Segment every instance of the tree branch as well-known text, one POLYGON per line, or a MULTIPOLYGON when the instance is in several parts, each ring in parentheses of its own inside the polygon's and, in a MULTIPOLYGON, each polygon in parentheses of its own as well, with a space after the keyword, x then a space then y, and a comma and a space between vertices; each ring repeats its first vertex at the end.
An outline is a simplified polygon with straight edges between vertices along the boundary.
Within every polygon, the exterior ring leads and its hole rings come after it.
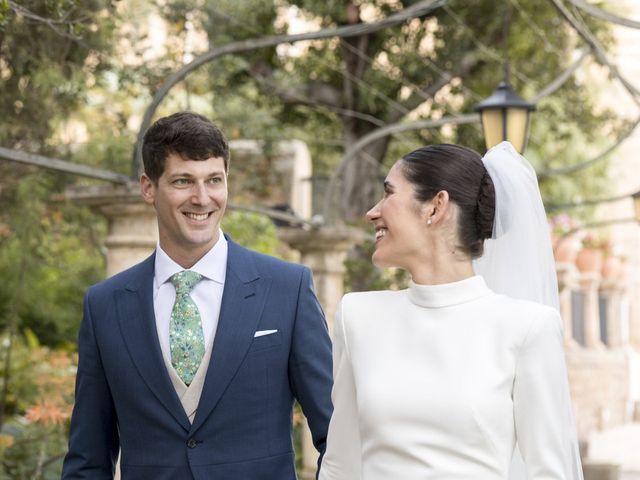
MULTIPOLYGON (((323 103, 321 99, 317 98, 312 101, 307 94, 297 93, 303 89, 294 87, 284 90, 278 86, 277 82, 273 82, 268 79, 254 75, 253 78, 260 84, 264 85, 268 92, 276 95, 284 102, 291 105, 298 105, 317 106, 322 107, 337 113, 345 117, 358 118, 377 126, 382 126, 386 123, 372 115, 341 107, 338 102, 323 103)), ((339 96, 339 92, 329 85, 323 83, 321 85, 332 89, 332 95, 339 96)))
POLYGON ((640 22, 621 17, 610 13, 603 10, 582 0, 569 0, 574 6, 591 15, 606 21, 631 28, 640 29, 640 22))
POLYGON ((8 3, 10 8, 17 14, 48 26, 50 28, 57 34, 61 36, 72 40, 78 42, 82 40, 81 36, 71 34, 60 29, 59 26, 72 25, 75 23, 79 23, 87 19, 88 17, 83 18, 73 21, 67 20, 70 13, 69 11, 62 20, 56 20, 40 16, 32 12, 26 8, 10 0, 8 3))
POLYGON ((536 103, 545 97, 550 95, 559 89, 573 74, 584 62, 586 59, 592 52, 591 48, 584 48, 581 55, 569 68, 565 70, 555 79, 544 88, 538 94, 531 98, 531 102, 536 103))
POLYGON ((367 24, 360 24, 320 30, 315 32, 293 35, 282 35, 265 37, 230 43, 222 47, 213 49, 197 57, 191 62, 169 76, 156 93, 145 113, 138 133, 134 152, 132 177, 137 176, 141 162, 141 151, 142 139, 160 103, 172 88, 189 74, 204 64, 224 55, 271 47, 284 43, 294 43, 305 40, 322 39, 337 37, 350 37, 363 35, 404 22, 408 19, 427 15, 446 3, 446 0, 423 0, 383 20, 367 24))
POLYGON ((638 97, 640 96, 640 90, 633 85, 622 76, 616 65, 609 60, 605 51, 597 39, 587 28, 583 27, 565 6, 561 0, 550 0, 551 2, 571 26, 586 43, 593 49, 594 55, 598 62, 607 67, 612 73, 622 84, 631 96, 635 103, 640 107, 640 101, 638 97))
POLYGON ((631 199, 632 196, 639 192, 635 191, 626 194, 608 198, 591 200, 586 200, 575 202, 570 203, 560 204, 545 203, 545 207, 548 212, 563 210, 581 207, 592 206, 601 204, 606 203, 612 203, 631 199))
POLYGON ((407 123, 397 123, 383 126, 373 131, 361 138, 345 153, 336 169, 331 176, 324 199, 323 218, 325 222, 328 220, 329 213, 335 192, 337 181, 343 174, 348 163, 364 148, 371 143, 375 141, 401 132, 420 129, 437 127, 449 124, 457 124, 474 123, 478 122, 480 118, 478 113, 463 115, 446 117, 436 120, 424 120, 407 123))
MULTIPOLYGON (((324 199, 323 216, 325 221, 327 221, 338 179, 343 173, 347 164, 355 157, 357 153, 370 143, 386 136, 390 136, 401 132, 449 125, 475 123, 480 120, 479 114, 468 114, 463 115, 444 117, 438 120, 423 120, 405 123, 401 122, 385 125, 360 138, 350 149, 346 151, 336 169, 331 176, 324 199)), ((555 91, 571 77, 566 72, 573 72, 583 60, 582 56, 534 97, 538 101, 555 91)), ((625 135, 610 149, 594 159, 577 166, 576 170, 600 160, 623 142, 640 122, 640 117, 629 132, 625 135)))
MULTIPOLYGON (((455 69, 447 72, 443 72, 440 77, 436 81, 424 86, 418 91, 414 91, 404 102, 400 102, 403 107, 408 111, 412 111, 428 99, 432 99, 440 90, 450 83, 455 78, 463 78, 480 62, 480 58, 476 51, 465 55, 461 61, 457 64, 455 69)), ((388 124, 395 123, 405 116, 399 110, 391 111, 388 117, 388 124)))
POLYGON ((594 164, 607 157, 611 153, 619 147, 622 143, 628 139, 640 124, 640 115, 635 121, 615 142, 615 143, 593 158, 586 161, 575 164, 554 169, 545 170, 537 172, 539 177, 542 178, 571 173, 584 169, 594 164))
POLYGON ((286 89, 279 89, 275 88, 274 90, 282 101, 289 104, 310 104, 319 103, 327 106, 339 108, 343 108, 342 96, 340 92, 332 86, 326 83, 318 81, 309 81, 309 82, 286 89))
POLYGON ((126 184, 133 180, 125 175, 84 165, 53 158, 50 158, 17 150, 0 147, 0 160, 7 160, 72 174, 106 181, 118 184, 126 184))

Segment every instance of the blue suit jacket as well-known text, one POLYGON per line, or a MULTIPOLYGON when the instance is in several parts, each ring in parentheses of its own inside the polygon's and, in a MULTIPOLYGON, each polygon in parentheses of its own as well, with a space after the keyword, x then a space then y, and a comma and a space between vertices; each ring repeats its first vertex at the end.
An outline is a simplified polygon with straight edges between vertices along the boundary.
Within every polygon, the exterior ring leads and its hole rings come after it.
POLYGON ((71 422, 69 450, 64 462, 62 479, 112 479, 117 451, 121 449, 121 471, 123 479, 159 480, 204 479, 227 480, 295 480, 291 421, 294 398, 298 400, 308 420, 316 448, 323 454, 331 409, 331 346, 323 313, 314 293, 309 269, 250 251, 229 241, 227 272, 218 326, 200 403, 193 424, 189 423, 164 364, 155 326, 153 298, 154 255, 137 265, 90 288, 85 296, 84 315, 79 334, 79 363, 76 384, 76 401, 71 422), (255 331, 278 329, 276 334, 254 338, 255 331))

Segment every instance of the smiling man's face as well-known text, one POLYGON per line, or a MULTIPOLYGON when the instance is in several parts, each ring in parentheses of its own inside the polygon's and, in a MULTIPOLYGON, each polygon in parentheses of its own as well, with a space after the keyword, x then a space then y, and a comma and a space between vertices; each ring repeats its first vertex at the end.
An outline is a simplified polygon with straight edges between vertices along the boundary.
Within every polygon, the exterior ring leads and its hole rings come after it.
POLYGON ((171 152, 166 158, 164 170, 156 185, 146 174, 141 177, 141 190, 145 202, 154 206, 157 214, 160 246, 171 258, 185 268, 189 268, 216 244, 219 236, 220 222, 224 214, 228 197, 227 178, 224 161, 221 157, 212 157, 206 160, 197 161, 185 159, 171 152))

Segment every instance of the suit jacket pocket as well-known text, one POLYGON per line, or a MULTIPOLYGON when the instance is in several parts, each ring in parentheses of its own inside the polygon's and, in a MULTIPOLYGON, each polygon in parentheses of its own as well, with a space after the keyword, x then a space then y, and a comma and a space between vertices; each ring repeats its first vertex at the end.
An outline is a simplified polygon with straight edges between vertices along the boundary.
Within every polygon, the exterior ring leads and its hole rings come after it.
POLYGON ((251 353, 268 349, 279 346, 282 342, 282 337, 280 331, 276 331, 278 332, 254 338, 251 345, 249 349, 249 353, 251 353))

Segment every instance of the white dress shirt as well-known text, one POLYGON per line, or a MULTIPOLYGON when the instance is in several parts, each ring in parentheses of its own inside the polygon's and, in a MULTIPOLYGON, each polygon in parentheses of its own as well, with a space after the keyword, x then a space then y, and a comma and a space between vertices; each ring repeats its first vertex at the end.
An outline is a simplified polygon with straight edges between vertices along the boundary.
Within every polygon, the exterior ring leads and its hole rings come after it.
MULTIPOLYGON (((203 278, 193 289, 190 294, 198 308, 202 323, 205 347, 209 346, 217 328, 226 273, 228 245, 221 231, 218 242, 189 270, 202 274, 203 278)), ((185 269, 172 260, 162 249, 158 243, 156 250, 154 282, 153 287, 154 309, 158 336, 163 354, 166 359, 170 359, 170 352, 169 325, 176 294, 175 288, 170 281, 171 276, 185 269)))

